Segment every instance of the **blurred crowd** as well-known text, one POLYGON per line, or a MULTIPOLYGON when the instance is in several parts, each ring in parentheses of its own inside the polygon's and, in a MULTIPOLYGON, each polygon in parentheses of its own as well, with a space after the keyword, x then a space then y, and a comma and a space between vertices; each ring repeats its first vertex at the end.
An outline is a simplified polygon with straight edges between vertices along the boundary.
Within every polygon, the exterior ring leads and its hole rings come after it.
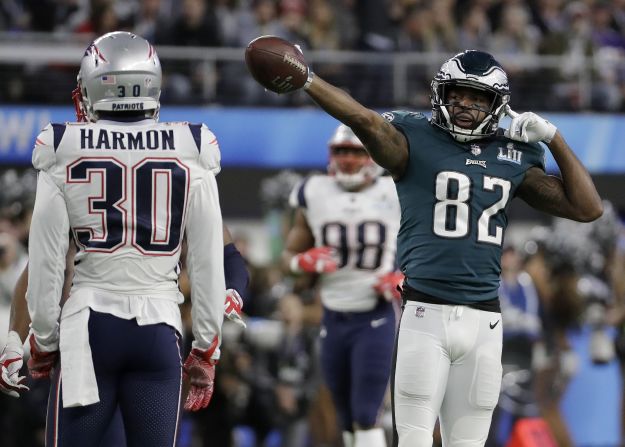
MULTIPOLYGON (((580 360, 569 341, 571 332, 586 332, 591 361, 598 365, 618 362, 625 366, 625 228, 619 212, 606 201, 604 216, 594 223, 584 224, 556 219, 549 225, 536 225, 506 245, 502 259, 502 281, 500 295, 504 325, 503 382, 501 394, 487 447, 504 446, 513 434, 514 421, 541 416, 558 446, 574 446, 570 431, 561 413, 560 403, 570 381, 578 373, 580 360)), ((265 221, 272 261, 259 265, 249 259, 249 242, 244 233, 232 232, 237 246, 247 260, 252 282, 244 295, 245 330, 225 320, 222 357, 217 370, 216 390, 210 406, 203 412, 183 415, 180 432, 180 447, 224 446, 243 447, 339 447, 341 443, 336 417, 329 395, 320 376, 317 344, 322 310, 315 289, 315 277, 285 277, 279 266, 280 245, 293 217, 287 207, 287 193, 302 176, 285 171, 263 182, 258 198, 265 206, 265 221)), ((0 345, 4 340, 13 286, 27 259, 28 231, 35 187, 34 171, 6 169, 0 173, 0 345)), ((4 447, 41 447, 48 384, 29 381, 32 390, 17 400, 0 393, 0 444, 4 447)), ((390 408, 387 404, 382 421, 390 436, 390 408)), ((188 283, 183 270, 179 287, 189 297, 188 283)), ((182 312, 188 318, 188 298, 182 312)), ((191 337, 186 334, 187 348, 191 337)))
MULTIPOLYGON (((427 52, 441 55, 437 60, 408 65, 405 105, 420 108, 429 106, 428 87, 434 68, 451 54, 468 48, 489 51, 502 61, 510 77, 518 109, 625 111, 625 0, 185 0, 3 0, 0 4, 0 29, 6 37, 29 33, 50 33, 51 37, 88 42, 92 37, 114 30, 129 30, 160 46, 243 48, 255 37, 267 34, 278 35, 300 45, 305 50, 352 50, 379 53, 427 52), (562 56, 560 60, 539 63, 537 56, 562 56)), ((215 103, 229 105, 302 105, 308 100, 301 95, 282 98, 266 94, 254 84, 243 65, 242 61, 221 61, 214 65, 196 61, 180 62, 164 59, 166 103, 215 103)), ((0 101, 64 103, 74 83, 75 67, 37 67, 36 61, 25 65, 4 64, 0 60, 0 71, 7 80, 0 88, 0 101), (56 87, 43 90, 30 87, 47 81, 56 87)), ((359 100, 373 107, 397 105, 392 93, 394 78, 389 61, 370 59, 368 64, 350 63, 339 58, 314 65, 315 71, 335 84, 347 89, 359 100)))

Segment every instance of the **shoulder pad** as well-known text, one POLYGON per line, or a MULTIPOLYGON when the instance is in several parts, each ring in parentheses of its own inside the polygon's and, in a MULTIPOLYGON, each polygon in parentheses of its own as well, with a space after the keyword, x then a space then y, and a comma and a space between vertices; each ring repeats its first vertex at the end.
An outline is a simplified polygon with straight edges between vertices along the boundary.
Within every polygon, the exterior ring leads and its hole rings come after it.
POLYGON ((56 158, 55 133, 57 136, 59 131, 55 132, 55 128, 56 124, 49 123, 39 134, 35 141, 32 156, 32 164, 35 169, 40 170, 47 170, 56 163, 56 158))
MULTIPOLYGON (((312 175, 305 178, 301 181, 297 183, 291 192, 289 196, 289 206, 292 208, 307 208, 307 199, 306 195, 307 187, 310 184, 311 180, 319 176, 315 175, 312 175)), ((314 183, 314 180, 311 181, 314 183)))
POLYGON ((217 138, 208 128, 205 124, 188 124, 189 128, 198 147, 200 165, 205 168, 210 170, 216 175, 220 172, 221 168, 220 164, 221 158, 220 150, 217 138))
POLYGON ((392 111, 388 112, 381 113, 386 120, 390 122, 403 121, 414 120, 418 120, 426 118, 426 115, 420 112, 402 111, 392 111))

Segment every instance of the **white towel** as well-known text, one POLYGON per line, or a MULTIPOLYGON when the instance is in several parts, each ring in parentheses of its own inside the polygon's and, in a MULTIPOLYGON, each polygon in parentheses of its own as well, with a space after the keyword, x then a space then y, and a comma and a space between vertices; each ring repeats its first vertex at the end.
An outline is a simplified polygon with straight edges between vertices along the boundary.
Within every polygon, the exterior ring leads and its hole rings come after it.
POLYGON ((60 346, 63 408, 91 405, 100 401, 89 340, 88 324, 90 313, 90 309, 86 307, 78 311, 62 317, 60 327, 60 346))

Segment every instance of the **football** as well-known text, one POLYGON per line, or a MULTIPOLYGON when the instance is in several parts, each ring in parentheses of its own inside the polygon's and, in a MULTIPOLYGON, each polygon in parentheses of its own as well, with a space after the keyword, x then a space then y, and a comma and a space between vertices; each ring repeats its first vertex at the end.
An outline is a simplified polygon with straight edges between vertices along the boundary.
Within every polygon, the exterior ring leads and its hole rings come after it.
POLYGON ((245 59, 247 67, 254 79, 267 89, 280 94, 292 92, 303 87, 307 80, 308 74, 308 66, 301 51, 293 44, 276 36, 261 36, 251 41, 248 45, 245 52, 245 59))

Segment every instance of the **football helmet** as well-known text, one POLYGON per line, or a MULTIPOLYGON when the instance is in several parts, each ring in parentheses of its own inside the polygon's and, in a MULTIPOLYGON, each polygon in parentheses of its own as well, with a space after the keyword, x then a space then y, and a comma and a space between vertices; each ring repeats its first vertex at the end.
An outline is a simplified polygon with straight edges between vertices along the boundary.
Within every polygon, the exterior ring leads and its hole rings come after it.
POLYGON ((330 155, 330 162, 328 168, 328 174, 334 176, 337 182, 344 188, 348 190, 354 190, 359 188, 366 183, 382 174, 383 169, 372 160, 361 141, 348 126, 341 124, 336 129, 328 143, 330 155), (361 149, 366 155, 366 157, 355 157, 339 160, 339 151, 346 148, 349 149, 361 149), (362 158, 362 162, 358 159, 362 158))
POLYGON ((497 129, 499 121, 505 113, 505 107, 510 99, 510 94, 507 74, 490 53, 474 50, 467 50, 452 57, 443 64, 431 83, 432 123, 437 126, 449 132, 458 142, 465 142, 485 137, 494 134, 497 129), (484 119, 479 122, 471 129, 461 127, 454 124, 447 108, 450 104, 447 99, 447 92, 453 86, 475 89, 485 92, 492 98, 490 106, 484 119))
POLYGON ((115 112, 145 112, 146 116, 157 119, 160 106, 159 100, 161 91, 162 73, 159 59, 154 48, 147 40, 128 32, 110 32, 94 40, 85 51, 77 78, 78 86, 72 93, 78 121, 96 121, 100 111, 115 112))

